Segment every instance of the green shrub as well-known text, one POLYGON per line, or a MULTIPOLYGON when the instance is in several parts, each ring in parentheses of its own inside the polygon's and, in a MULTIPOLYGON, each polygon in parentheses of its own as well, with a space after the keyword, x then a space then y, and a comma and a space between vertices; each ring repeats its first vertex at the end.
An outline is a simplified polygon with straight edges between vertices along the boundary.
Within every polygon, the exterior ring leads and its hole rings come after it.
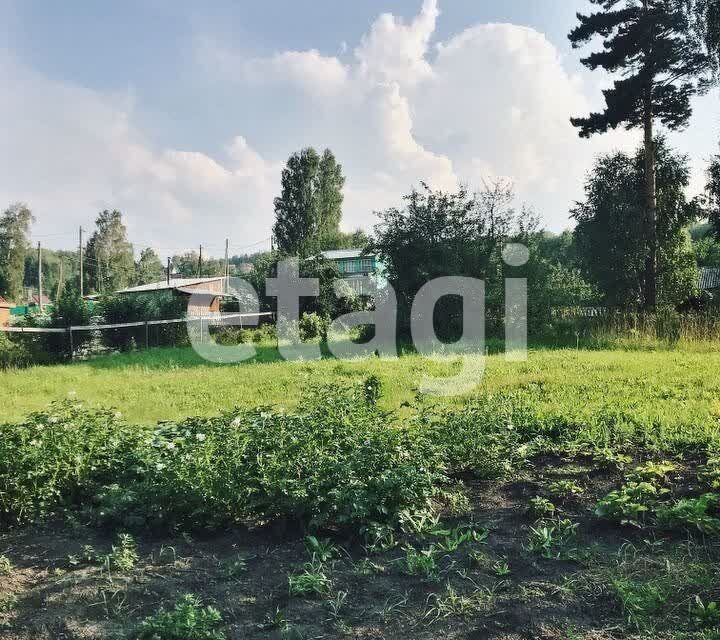
POLYGON ((48 411, 33 414, 21 423, 3 425, 3 436, 0 440, 0 520, 6 523, 28 522, 52 513, 62 506, 75 506, 95 492, 99 484, 106 483, 132 465, 133 454, 141 438, 141 431, 124 424, 113 411, 86 411, 78 404, 64 402, 51 405, 48 411))
MULTIPOLYGON (((80 295, 79 290, 68 284, 63 289, 61 296, 52 310, 50 326, 57 328, 66 328, 72 326, 82 326, 89 325, 91 320, 91 313, 89 305, 80 295)), ((72 355, 69 335, 61 333, 49 333, 44 336, 44 345, 48 352, 60 360, 70 359, 72 355)), ((73 332, 73 341, 72 350, 76 352, 81 351, 93 339, 92 332, 86 331, 73 332)))
POLYGON ((288 577, 289 592, 291 596, 298 597, 313 597, 327 594, 330 590, 332 583, 330 579, 324 571, 322 563, 315 561, 305 564, 302 572, 288 577))
POLYGON ((676 504, 669 506, 662 506, 657 509, 657 520, 660 525, 671 528, 680 528, 696 529, 705 534, 713 534, 720 533, 720 519, 714 515, 720 502, 720 496, 713 494, 706 494, 697 498, 687 498, 679 500, 676 504))
MULTIPOLYGON (((186 300, 169 292, 156 292, 152 294, 118 295, 104 296, 100 301, 98 307, 105 323, 112 324, 183 318, 186 314, 186 300)), ((102 330, 102 340, 106 347, 120 351, 127 351, 145 343, 146 331, 144 326, 102 330)), ((179 346, 188 344, 187 328, 184 322, 149 327, 148 337, 151 344, 156 346, 167 345, 179 346)))
POLYGON ((367 401, 362 388, 314 390, 296 413, 282 413, 264 409, 239 411, 214 419, 193 419, 177 424, 163 425, 156 430, 144 461, 145 472, 137 487, 138 503, 148 505, 148 517, 202 524, 250 517, 265 519, 297 519, 313 527, 344 527, 376 522, 396 524, 402 511, 427 508, 443 480, 441 454, 428 438, 415 430, 387 425, 386 417, 367 401))
POLYGON ((145 619, 134 636, 135 640, 225 640, 226 636, 220 629, 222 625, 222 617, 219 611, 212 607, 202 607, 198 598, 192 595, 184 595, 170 612, 161 608, 158 613, 145 619))
POLYGON ((660 498, 668 494, 668 490, 659 488, 650 482, 628 482, 619 489, 611 492, 604 498, 599 501, 595 510, 597 516, 617 521, 623 524, 630 524, 636 526, 642 526, 652 512, 660 498))
POLYGON ((300 339, 304 341, 318 339, 325 339, 330 323, 329 318, 320 315, 314 312, 310 313, 303 313, 299 322, 299 327, 300 339))
POLYGON ((11 339, 5 332, 0 332, 0 370, 15 368, 22 368, 31 365, 33 360, 31 354, 22 341, 18 341, 11 339))
POLYGON ((439 410, 435 408, 423 409, 414 420, 417 429, 430 434, 445 456, 449 472, 453 474, 471 474, 479 478, 496 478, 504 476, 516 469, 533 453, 531 443, 536 441, 543 429, 525 402, 512 396, 488 396, 469 402, 460 409, 439 410))

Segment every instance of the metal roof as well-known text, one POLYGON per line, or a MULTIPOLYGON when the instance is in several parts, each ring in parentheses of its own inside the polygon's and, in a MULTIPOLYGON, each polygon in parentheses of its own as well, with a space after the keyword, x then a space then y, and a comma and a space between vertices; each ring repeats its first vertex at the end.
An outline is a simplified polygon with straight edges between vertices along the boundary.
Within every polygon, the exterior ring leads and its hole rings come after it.
POLYGON ((180 289, 184 287, 190 287, 196 285, 219 281, 225 279, 221 276, 216 277, 194 278, 187 278, 171 279, 169 285, 167 280, 128 288, 119 291, 116 293, 135 293, 150 292, 164 290, 180 289))
POLYGON ((374 257, 368 254, 363 255, 363 249, 357 248, 355 249, 347 249, 323 251, 320 255, 329 260, 349 259, 363 257, 374 257))
POLYGON ((720 288, 720 268, 712 267, 701 267, 699 274, 699 281, 698 285, 700 289, 705 291, 720 288))
POLYGON ((221 297, 232 297, 222 292, 214 291, 206 289, 199 289, 180 287, 176 287, 176 290, 180 292, 185 294, 206 296, 221 297))

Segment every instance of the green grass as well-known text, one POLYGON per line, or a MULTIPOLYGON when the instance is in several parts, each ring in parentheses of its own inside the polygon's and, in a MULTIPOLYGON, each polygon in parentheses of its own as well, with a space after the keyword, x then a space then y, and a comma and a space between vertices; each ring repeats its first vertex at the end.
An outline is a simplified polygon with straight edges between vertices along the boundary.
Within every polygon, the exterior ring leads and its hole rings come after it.
MULTIPOLYGON (((0 372, 0 401, 4 421, 17 420, 55 400, 75 398, 93 407, 117 407, 130 422, 147 424, 194 415, 207 416, 235 406, 251 407, 261 405, 294 407, 308 383, 340 383, 358 380, 376 374, 383 383, 382 409, 395 410, 414 398, 423 375, 448 375, 453 365, 434 362, 413 353, 394 360, 372 359, 352 361, 325 360, 310 362, 286 362, 278 359, 275 349, 261 348, 256 362, 233 365, 214 365, 201 360, 189 347, 104 356, 77 363, 0 372)), ((642 419, 655 420, 665 424, 714 423, 720 414, 720 379, 717 375, 720 353, 712 351, 581 351, 569 350, 532 350, 526 363, 506 363, 503 355, 489 355, 484 377, 470 395, 522 389, 536 396, 544 411, 581 418, 605 410, 622 410, 642 419)), ((451 398, 442 402, 463 403, 463 398, 451 398)))

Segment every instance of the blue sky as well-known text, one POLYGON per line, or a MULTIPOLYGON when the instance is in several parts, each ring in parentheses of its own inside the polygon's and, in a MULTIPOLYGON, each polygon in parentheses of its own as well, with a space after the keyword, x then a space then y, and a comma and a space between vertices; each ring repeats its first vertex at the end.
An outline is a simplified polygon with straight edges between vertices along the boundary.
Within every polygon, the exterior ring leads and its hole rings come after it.
MULTIPOLYGON (((271 0, 198 3, 156 0, 115 3, 60 3, 0 0, 0 77, 12 96, 0 109, 0 116, 9 125, 0 141, 9 152, 0 162, 0 197, 4 201, 26 200, 37 216, 35 235, 53 246, 71 245, 77 224, 90 226, 99 207, 117 207, 125 213, 132 242, 157 247, 163 253, 198 245, 221 246, 227 236, 237 251, 268 238, 272 221, 272 197, 277 194, 280 169, 288 154, 304 145, 333 148, 347 171, 345 227, 372 227, 374 210, 399 204, 401 195, 422 179, 444 189, 460 181, 478 188, 486 178, 501 177, 515 182, 519 201, 532 205, 550 229, 568 226, 567 209, 581 193, 582 178, 596 152, 636 146, 638 133, 618 132, 589 141, 579 141, 567 118, 598 104, 601 88, 609 79, 583 71, 565 39, 576 12, 589 6, 580 0, 516 0, 512 2, 465 0, 420 0, 344 2, 271 0)), ((717 94, 699 100, 691 128, 671 141, 693 159, 693 189, 699 188, 705 159, 716 151, 719 134, 717 94)))

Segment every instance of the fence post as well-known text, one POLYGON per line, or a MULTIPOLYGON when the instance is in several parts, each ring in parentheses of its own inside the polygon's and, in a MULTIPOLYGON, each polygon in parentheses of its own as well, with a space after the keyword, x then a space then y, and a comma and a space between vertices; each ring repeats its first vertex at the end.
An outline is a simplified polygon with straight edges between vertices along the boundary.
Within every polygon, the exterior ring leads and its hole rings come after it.
POLYGON ((68 328, 70 347, 70 359, 72 360, 74 356, 74 349, 73 334, 72 327, 68 328))
POLYGON ((149 326, 148 321, 145 321, 145 342, 146 350, 149 349, 149 326))

